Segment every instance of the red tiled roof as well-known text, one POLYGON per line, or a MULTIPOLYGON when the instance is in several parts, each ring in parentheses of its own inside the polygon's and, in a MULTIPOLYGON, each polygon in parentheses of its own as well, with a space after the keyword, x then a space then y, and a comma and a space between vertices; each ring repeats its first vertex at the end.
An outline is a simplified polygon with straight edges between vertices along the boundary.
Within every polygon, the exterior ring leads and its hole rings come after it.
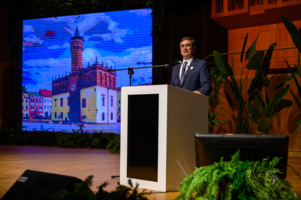
POLYGON ((52 95, 52 91, 50 90, 43 89, 45 90, 41 89, 40 90, 40 94, 45 97, 51 97, 52 95))

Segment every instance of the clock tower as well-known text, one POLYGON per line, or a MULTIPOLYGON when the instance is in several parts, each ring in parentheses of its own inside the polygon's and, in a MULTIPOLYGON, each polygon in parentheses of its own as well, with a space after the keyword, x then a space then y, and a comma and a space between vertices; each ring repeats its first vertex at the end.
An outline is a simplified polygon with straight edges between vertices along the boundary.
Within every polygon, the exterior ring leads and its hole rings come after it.
POLYGON ((82 36, 81 37, 78 28, 79 27, 76 27, 76 30, 74 35, 71 39, 70 42, 71 60, 71 69, 72 73, 79 72, 82 68, 82 58, 83 46, 84 40, 82 36))
POLYGON ((79 83, 79 80, 82 69, 82 56, 84 39, 83 38, 80 34, 77 26, 76 29, 74 36, 73 36, 70 41, 71 61, 71 74, 69 77, 70 90, 69 106, 70 110, 68 114, 70 121, 75 122, 79 122, 80 120, 80 91, 81 87, 79 83))

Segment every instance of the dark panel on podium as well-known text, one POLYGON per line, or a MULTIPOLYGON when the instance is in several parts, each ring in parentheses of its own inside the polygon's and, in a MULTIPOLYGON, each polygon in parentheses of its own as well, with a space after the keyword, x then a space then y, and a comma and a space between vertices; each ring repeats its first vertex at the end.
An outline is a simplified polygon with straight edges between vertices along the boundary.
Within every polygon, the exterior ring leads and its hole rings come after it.
POLYGON ((157 181, 158 173, 158 132, 159 114, 158 116, 159 108, 159 94, 146 94, 142 95, 128 95, 128 137, 127 156, 128 160, 127 165, 127 178, 132 178, 158 182, 157 181))

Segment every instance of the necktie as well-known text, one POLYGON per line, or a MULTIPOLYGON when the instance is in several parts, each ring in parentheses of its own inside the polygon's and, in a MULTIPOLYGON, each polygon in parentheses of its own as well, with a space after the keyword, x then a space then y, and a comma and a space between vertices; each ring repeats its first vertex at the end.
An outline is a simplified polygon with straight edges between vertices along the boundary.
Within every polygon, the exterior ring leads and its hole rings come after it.
POLYGON ((180 84, 182 85, 184 78, 186 66, 188 62, 186 60, 183 64, 181 77, 180 84))

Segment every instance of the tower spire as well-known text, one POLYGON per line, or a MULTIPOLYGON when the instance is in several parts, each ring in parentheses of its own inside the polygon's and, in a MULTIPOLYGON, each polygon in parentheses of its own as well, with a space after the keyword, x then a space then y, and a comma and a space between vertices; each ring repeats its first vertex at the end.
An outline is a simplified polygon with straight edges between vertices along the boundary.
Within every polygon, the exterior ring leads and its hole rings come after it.
POLYGON ((80 36, 79 30, 77 25, 76 30, 74 36, 80 36))

